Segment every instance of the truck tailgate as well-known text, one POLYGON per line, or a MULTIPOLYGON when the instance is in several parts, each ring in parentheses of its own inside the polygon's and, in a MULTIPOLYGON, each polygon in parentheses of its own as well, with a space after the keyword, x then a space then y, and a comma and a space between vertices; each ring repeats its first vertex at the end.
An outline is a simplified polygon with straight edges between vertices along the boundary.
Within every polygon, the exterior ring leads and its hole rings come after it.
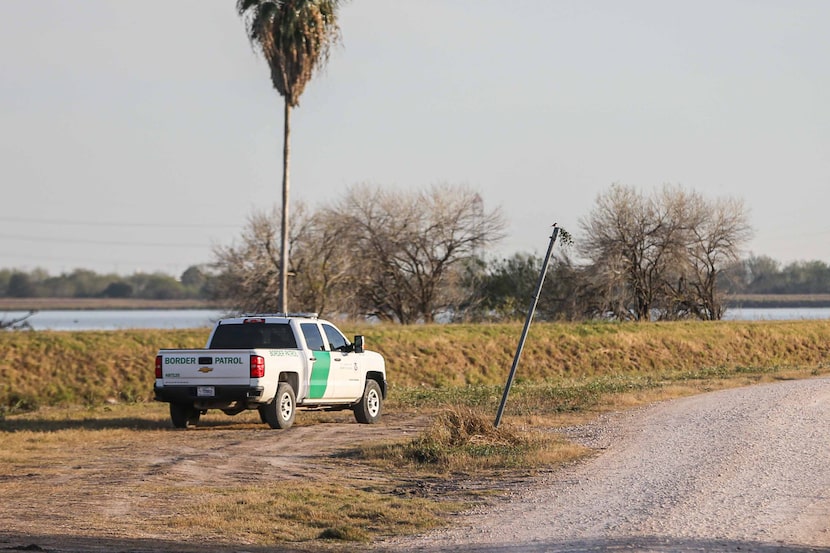
POLYGON ((162 350, 160 354, 162 358, 162 377, 165 385, 248 385, 250 381, 250 358, 253 351, 245 350, 162 350))

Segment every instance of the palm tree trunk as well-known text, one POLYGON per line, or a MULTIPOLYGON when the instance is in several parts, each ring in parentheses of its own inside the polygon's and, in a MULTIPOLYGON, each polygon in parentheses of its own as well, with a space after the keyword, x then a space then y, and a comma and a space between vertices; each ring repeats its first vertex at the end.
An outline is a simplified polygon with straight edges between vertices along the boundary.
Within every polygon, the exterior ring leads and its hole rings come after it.
POLYGON ((287 300, 288 286, 288 254, 289 246, 288 241, 289 195, 289 167, 290 145, 290 105, 287 98, 284 103, 284 137, 283 160, 282 203, 281 238, 281 253, 280 276, 279 299, 280 310, 283 314, 288 312, 288 304, 287 300))

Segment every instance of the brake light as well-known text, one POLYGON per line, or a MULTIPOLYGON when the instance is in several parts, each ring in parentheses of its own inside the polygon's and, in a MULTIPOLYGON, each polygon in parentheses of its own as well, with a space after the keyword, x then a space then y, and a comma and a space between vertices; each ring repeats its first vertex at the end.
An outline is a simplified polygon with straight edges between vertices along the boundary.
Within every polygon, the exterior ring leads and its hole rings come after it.
POLYGON ((265 322, 265 318, 247 318, 243 320, 243 323, 247 324, 248 323, 260 324, 265 322))
POLYGON ((162 367, 163 364, 161 355, 157 355, 155 361, 155 379, 159 379, 163 378, 163 374, 162 367))
POLYGON ((265 375, 265 360, 262 356, 252 355, 250 357, 250 378, 263 378, 265 375))

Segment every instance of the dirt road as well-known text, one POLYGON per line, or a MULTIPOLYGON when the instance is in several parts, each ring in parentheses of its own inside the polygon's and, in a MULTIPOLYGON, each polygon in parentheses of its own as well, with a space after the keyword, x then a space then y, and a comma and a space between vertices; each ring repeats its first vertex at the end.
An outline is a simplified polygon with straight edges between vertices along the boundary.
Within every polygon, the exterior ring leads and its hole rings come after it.
POLYGON ((826 378, 736 389, 668 402, 619 416, 573 432, 576 438, 599 450, 597 457, 540 479, 508 500, 468 515, 453 528, 417 538, 385 543, 384 549, 407 551, 506 552, 648 551, 697 552, 745 551, 830 552, 830 380, 826 378))

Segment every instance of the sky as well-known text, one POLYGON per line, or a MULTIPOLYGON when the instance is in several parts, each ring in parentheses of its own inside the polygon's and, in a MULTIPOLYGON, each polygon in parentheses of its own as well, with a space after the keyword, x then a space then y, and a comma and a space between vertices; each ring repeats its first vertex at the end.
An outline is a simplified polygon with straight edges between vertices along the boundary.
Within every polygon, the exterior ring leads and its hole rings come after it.
MULTIPOLYGON (((347 187, 362 183, 409 191, 438 184, 466 185, 481 194, 486 209, 501 209, 507 223, 505 238, 488 252, 492 258, 546 251, 553 222, 579 239, 580 221, 588 216, 598 197, 616 183, 648 192, 669 183, 711 198, 734 197, 744 200, 754 232, 744 254, 769 256, 781 262, 830 260, 830 6, 827 0, 430 0, 350 0, 339 11, 342 40, 325 67, 307 87, 292 115, 291 200, 317 206, 341 198, 347 187)), ((54 276, 81 268, 103 273, 161 272, 177 276, 190 266, 212 261, 214 248, 238 242, 248 217, 280 203, 283 100, 271 86, 266 64, 249 43, 233 0, 0 0, 0 268, 44 269, 54 276)))

